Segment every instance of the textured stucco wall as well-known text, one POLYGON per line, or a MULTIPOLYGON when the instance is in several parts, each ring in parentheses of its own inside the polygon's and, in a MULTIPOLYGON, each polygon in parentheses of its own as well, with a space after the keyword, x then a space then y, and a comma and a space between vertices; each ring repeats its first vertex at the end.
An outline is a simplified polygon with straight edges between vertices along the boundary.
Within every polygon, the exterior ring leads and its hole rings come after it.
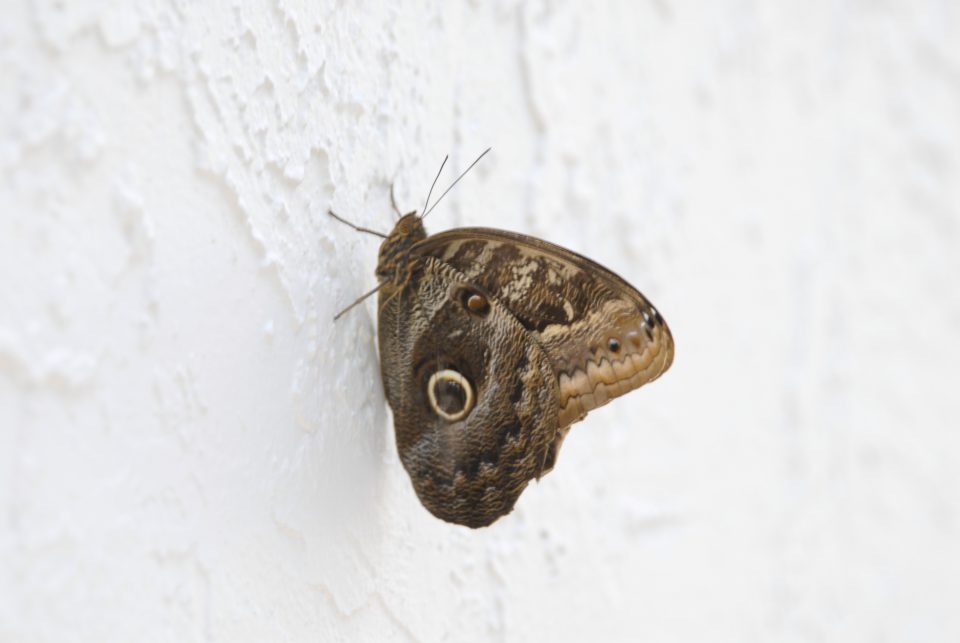
POLYGON ((960 213, 960 10, 953 2, 581 2, 240 2, 7 0, 0 32, 0 641, 256 640, 391 641, 960 641, 960 213), (334 324, 332 314, 372 285, 377 241, 341 227, 323 214, 331 206, 370 228, 390 227, 389 184, 394 178, 402 207, 417 208, 445 152, 459 169, 488 144, 495 150, 427 221, 432 231, 465 224, 504 227, 550 239, 600 260, 637 285, 661 308, 677 339, 677 362, 662 380, 590 415, 568 438, 555 471, 526 492, 514 513, 487 530, 472 531, 438 522, 420 507, 398 462, 377 366, 372 302, 334 324))

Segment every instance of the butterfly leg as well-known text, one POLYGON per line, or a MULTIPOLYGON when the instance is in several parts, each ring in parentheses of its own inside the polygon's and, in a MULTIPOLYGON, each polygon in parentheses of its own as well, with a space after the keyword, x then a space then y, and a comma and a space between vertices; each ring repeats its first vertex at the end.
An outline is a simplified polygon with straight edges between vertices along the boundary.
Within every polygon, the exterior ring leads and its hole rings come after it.
POLYGON ((369 233, 385 239, 388 237, 386 234, 367 228, 359 226, 341 217, 332 211, 332 209, 328 209, 328 214, 337 220, 359 232, 369 233))
POLYGON ((387 283, 382 281, 378 286, 364 294, 334 316, 333 320, 336 321, 350 310, 361 303, 369 297, 378 291, 387 283))

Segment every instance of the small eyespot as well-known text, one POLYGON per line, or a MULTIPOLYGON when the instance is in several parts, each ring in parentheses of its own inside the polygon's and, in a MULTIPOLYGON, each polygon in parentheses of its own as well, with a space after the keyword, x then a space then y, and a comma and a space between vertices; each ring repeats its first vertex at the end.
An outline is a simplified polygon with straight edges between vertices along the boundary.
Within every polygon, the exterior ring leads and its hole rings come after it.
POLYGON ((467 311, 475 315, 482 316, 486 316, 490 310, 490 304, 488 299, 483 295, 471 290, 465 290, 462 299, 463 304, 467 311))
POLYGON ((620 351, 621 345, 620 341, 616 337, 611 337, 608 341, 608 347, 611 352, 616 353, 620 351))
POLYGON ((427 385, 427 391, 430 404, 433 411, 446 420, 451 422, 461 420, 472 410, 474 403, 474 391, 469 381, 459 372, 450 369, 446 369, 434 373, 430 378, 427 385))

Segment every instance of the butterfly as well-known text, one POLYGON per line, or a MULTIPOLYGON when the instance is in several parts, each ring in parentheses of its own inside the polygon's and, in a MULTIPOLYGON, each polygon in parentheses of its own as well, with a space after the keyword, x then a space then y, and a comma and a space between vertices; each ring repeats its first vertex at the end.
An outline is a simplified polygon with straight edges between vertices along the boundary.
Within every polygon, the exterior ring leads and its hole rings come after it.
POLYGON ((430 189, 421 215, 411 212, 400 216, 389 235, 353 225, 330 211, 331 215, 358 230, 382 236, 376 272, 379 286, 339 314, 374 292, 378 292, 378 340, 382 380, 387 401, 392 409, 399 457, 423 506, 439 519, 475 528, 486 526, 510 512, 528 483, 552 470, 569 427, 596 407, 658 378, 672 365, 675 344, 663 317, 644 295, 616 274, 584 256, 538 238, 489 228, 458 228, 428 236, 422 220, 450 190, 490 149, 486 151, 430 206, 430 189))

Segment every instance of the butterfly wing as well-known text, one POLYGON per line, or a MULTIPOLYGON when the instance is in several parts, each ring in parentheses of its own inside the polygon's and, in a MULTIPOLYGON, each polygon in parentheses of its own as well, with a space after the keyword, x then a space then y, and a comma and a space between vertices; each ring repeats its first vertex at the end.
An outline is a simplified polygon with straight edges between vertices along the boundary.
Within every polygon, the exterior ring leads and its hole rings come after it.
POLYGON ((453 267, 429 255, 412 255, 407 264, 407 276, 402 287, 380 293, 378 332, 382 375, 387 399, 393 411, 398 453, 423 505, 440 519, 473 527, 485 526, 510 511, 529 480, 539 476, 554 444, 557 424, 559 385, 547 354, 505 305, 491 298, 453 267))
POLYGON ((585 416, 587 412, 658 377, 670 367, 674 354, 674 343, 668 327, 655 307, 636 289, 616 274, 593 261, 569 250, 542 240, 512 232, 482 228, 458 228, 427 237, 414 246, 415 254, 435 257, 455 269, 506 307, 526 330, 535 334, 551 361, 559 385, 558 448, 567 427, 585 416))

